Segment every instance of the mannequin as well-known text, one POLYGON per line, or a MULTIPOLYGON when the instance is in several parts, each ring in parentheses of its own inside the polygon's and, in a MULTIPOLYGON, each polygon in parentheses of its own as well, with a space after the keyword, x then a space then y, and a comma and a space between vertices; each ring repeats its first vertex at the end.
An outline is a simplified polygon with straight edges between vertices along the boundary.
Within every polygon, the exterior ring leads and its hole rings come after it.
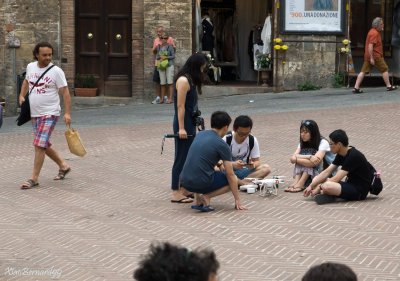
POLYGON ((203 14, 202 23, 203 32, 202 37, 202 50, 205 51, 209 51, 212 56, 213 56, 214 42, 214 37, 213 35, 214 27, 213 23, 212 23, 209 15, 207 11, 203 14))

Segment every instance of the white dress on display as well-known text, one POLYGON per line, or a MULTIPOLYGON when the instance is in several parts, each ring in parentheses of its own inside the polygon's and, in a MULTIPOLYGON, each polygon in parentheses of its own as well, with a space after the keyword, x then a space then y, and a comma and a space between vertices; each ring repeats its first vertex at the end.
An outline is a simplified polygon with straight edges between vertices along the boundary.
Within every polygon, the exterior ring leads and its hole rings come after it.
POLYGON ((271 16, 267 16, 264 23, 264 26, 261 33, 261 38, 264 44, 263 47, 263 54, 267 54, 271 52, 270 48, 271 44, 271 16))

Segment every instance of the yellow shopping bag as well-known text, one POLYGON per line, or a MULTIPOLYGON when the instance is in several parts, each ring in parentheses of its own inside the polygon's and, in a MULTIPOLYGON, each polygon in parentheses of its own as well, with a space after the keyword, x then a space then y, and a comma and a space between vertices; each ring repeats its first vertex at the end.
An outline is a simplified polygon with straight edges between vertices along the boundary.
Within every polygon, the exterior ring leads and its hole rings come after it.
POLYGON ((75 129, 68 127, 68 128, 65 132, 65 136, 67 141, 70 152, 75 155, 82 157, 86 154, 86 150, 81 139, 79 134, 75 129))

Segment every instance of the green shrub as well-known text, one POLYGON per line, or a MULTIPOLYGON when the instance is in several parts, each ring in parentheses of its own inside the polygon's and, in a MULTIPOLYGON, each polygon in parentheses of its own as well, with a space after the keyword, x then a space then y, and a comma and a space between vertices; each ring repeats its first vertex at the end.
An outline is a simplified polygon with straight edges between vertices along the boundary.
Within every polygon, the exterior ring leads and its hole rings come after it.
POLYGON ((75 86, 79 88, 96 88, 96 80, 93 74, 78 74, 80 73, 76 74, 75 82, 75 86))
POLYGON ((337 72, 339 73, 335 73, 332 79, 332 86, 335 88, 339 88, 345 86, 345 74, 342 72, 337 72))
POLYGON ((310 91, 317 90, 321 89, 321 87, 316 85, 313 85, 310 81, 309 83, 308 81, 303 84, 299 84, 298 86, 298 90, 301 91, 310 91))

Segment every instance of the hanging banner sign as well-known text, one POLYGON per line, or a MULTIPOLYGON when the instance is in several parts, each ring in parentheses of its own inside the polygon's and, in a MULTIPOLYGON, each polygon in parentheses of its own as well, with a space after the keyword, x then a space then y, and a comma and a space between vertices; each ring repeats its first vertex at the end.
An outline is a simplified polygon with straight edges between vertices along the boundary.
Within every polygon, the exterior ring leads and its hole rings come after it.
POLYGON ((281 10, 281 15, 282 33, 334 33, 339 34, 344 32, 345 14, 345 0, 283 0, 283 6, 281 10))

